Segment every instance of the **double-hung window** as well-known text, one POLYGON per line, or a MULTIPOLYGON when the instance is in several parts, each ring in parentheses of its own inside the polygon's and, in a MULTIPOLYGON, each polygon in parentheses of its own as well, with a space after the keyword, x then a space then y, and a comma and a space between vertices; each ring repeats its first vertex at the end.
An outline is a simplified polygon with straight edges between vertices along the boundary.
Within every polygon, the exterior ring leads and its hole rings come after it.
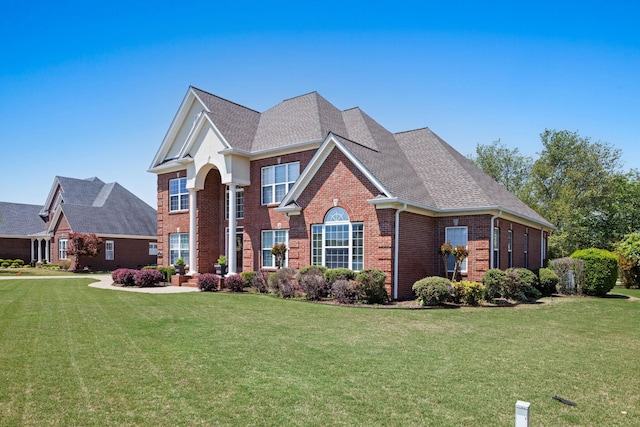
POLYGON ((508 262, 508 268, 512 268, 513 266, 513 234, 512 230, 508 230, 507 239, 508 262))
POLYGON ((114 251, 115 253, 114 246, 114 241, 105 241, 105 259, 108 260, 114 260, 114 251))
POLYGON ((494 227, 493 234, 493 249, 492 247, 493 255, 493 264, 492 268, 500 268, 499 251, 499 242, 500 230, 498 227, 494 227))
MULTIPOLYGON (((468 247, 468 226, 455 226, 451 227, 445 227, 445 241, 451 244, 453 248, 460 246, 468 247)), ((452 272, 454 268, 455 264, 455 257, 451 254, 448 259, 447 264, 447 268, 448 272, 452 272)), ((460 264, 460 273, 467 273, 467 258, 460 264)))
POLYGON ((59 252, 58 257, 60 259, 66 259, 68 258, 67 254, 68 240, 65 238, 61 238, 58 242, 58 248, 59 252))
MULTIPOLYGON (((271 252, 271 250, 275 244, 283 243, 288 246, 289 236, 288 230, 262 230, 262 268, 277 268, 275 256, 271 252)), ((283 267, 288 266, 288 251, 283 262, 283 267)))
POLYGON ((178 258, 183 258, 185 262, 188 262, 189 254, 189 233, 173 233, 169 235, 170 239, 170 261, 169 259, 170 264, 175 264, 178 258))
POLYGON ((293 162, 291 163, 283 164, 265 167, 262 168, 262 204, 265 205, 280 202, 288 192, 299 176, 300 162, 293 162))
POLYGON ((523 237, 524 251, 524 268, 528 268, 529 267, 528 264, 529 264, 528 259, 528 250, 529 242, 528 235, 526 232, 523 237))
MULTIPOLYGON (((244 188, 239 186, 236 190, 236 219, 244 219, 244 188)), ((225 206, 225 219, 229 220, 229 191, 228 186, 226 191, 225 206)))
POLYGON ((325 216, 325 223, 312 225, 312 232, 311 265, 323 265, 329 268, 347 268, 356 271, 363 270, 364 252, 364 224, 360 222, 351 222, 347 213, 343 208, 333 207, 325 216))
POLYGON ((186 188, 186 178, 177 178, 169 181, 169 210, 173 211, 188 210, 188 192, 186 188))

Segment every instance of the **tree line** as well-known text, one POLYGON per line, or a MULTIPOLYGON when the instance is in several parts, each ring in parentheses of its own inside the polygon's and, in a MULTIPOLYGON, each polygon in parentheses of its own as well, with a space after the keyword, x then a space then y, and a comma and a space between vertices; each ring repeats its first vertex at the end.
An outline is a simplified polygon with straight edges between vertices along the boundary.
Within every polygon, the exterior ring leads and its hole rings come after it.
POLYGON ((628 234, 640 230, 640 173, 635 169, 625 173, 622 168, 622 152, 610 144, 581 136, 576 132, 546 129, 540 136, 543 148, 536 158, 522 154, 518 148, 509 148, 499 140, 487 145, 477 144, 475 155, 468 156, 475 164, 553 224, 557 228, 550 233, 548 241, 550 259, 568 256, 576 250, 593 247, 610 250, 628 234))

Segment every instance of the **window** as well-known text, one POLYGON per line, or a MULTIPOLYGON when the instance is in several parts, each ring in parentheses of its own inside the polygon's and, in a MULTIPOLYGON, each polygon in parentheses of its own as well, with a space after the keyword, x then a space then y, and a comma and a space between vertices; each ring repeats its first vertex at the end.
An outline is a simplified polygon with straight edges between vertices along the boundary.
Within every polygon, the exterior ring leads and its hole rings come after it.
POLYGON ((105 259, 108 260, 114 260, 114 241, 105 241, 105 259))
MULTIPOLYGON (((244 188, 239 186, 236 190, 236 219, 244 219, 244 188)), ((229 220, 229 190, 227 186, 225 201, 225 219, 229 220)))
POLYGON ((178 258, 183 258, 187 264, 189 256, 189 237, 188 233, 171 233, 170 236, 170 264, 175 264, 178 258))
POLYGON ((311 265, 323 265, 329 268, 348 268, 355 271, 363 270, 364 250, 363 223, 351 223, 347 213, 343 208, 335 207, 327 212, 324 224, 312 224, 312 232, 311 265))
POLYGON ((158 254, 158 244, 155 242, 150 242, 149 245, 149 255, 152 256, 157 256, 158 254))
POLYGON ((294 162, 286 164, 276 165, 262 168, 262 205, 280 202, 288 192, 295 182, 299 175, 300 162, 294 162))
POLYGON ((188 210, 188 192, 186 188, 186 178, 177 178, 169 181, 169 192, 170 194, 169 199, 170 211, 188 210))
POLYGON ((524 268, 528 268, 528 250, 529 242, 528 235, 526 232, 523 237, 524 253, 524 268))
POLYGON ((499 268, 500 263, 499 262, 499 229, 498 227, 494 227, 493 236, 493 264, 492 268, 499 268))
POLYGON ((513 266, 513 253, 512 249, 513 243, 513 235, 512 230, 508 230, 507 241, 508 261, 508 268, 512 268, 513 266))
MULTIPOLYGON (((468 226, 456 226, 454 227, 445 227, 445 242, 449 242, 454 248, 457 246, 463 246, 468 247, 468 226)), ((455 263, 455 257, 451 254, 448 259, 447 266, 447 270, 452 273, 455 263)), ((462 263, 460 267, 460 273, 467 272, 467 258, 462 263)))
POLYGON ((67 254, 68 240, 65 238, 61 238, 58 243, 58 247, 59 251, 58 258, 60 259, 64 259, 68 258, 67 254))
POLYGON ((541 248, 541 261, 540 266, 543 267, 547 257, 547 239, 545 235, 543 233, 542 237, 541 248))
MULTIPOLYGON (((271 252, 272 247, 276 244, 283 243, 288 246, 289 234, 288 230, 262 230, 262 268, 277 268, 275 258, 271 252)), ((288 266, 288 251, 284 260, 283 266, 288 266)))

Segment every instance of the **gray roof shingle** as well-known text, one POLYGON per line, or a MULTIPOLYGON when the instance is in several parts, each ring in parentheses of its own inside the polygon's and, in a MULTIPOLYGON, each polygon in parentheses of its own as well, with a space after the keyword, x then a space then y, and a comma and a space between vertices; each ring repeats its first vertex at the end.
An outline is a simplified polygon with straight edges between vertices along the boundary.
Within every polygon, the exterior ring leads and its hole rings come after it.
POLYGON ((20 204, 18 203, 0 202, 0 235, 5 236, 12 236, 21 237, 39 234, 45 231, 46 226, 39 213, 42 208, 40 205, 20 204))

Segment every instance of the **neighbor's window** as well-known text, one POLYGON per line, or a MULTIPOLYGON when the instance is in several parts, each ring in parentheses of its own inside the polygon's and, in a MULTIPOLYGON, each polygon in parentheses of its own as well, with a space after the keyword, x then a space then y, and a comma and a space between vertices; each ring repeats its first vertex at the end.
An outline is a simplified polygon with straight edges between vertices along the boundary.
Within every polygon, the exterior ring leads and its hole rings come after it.
POLYGON ((173 233, 169 235, 170 239, 170 264, 176 264, 177 259, 182 257, 187 264, 189 256, 189 237, 188 233, 173 233))
MULTIPOLYGON (((283 243, 288 246, 289 236, 288 230, 262 230, 262 267, 267 268, 277 268, 275 257, 271 252, 272 247, 276 244, 283 243)), ((283 266, 288 266, 288 251, 283 262, 283 266)))
POLYGON ((334 207, 325 214, 324 224, 316 224, 312 225, 311 265, 323 265, 329 268, 347 268, 356 271, 363 270, 364 250, 364 224, 360 222, 351 222, 347 213, 342 207, 334 207))
POLYGON ((150 242, 149 245, 149 255, 152 256, 157 256, 158 254, 158 244, 155 242, 150 242))
POLYGON ((508 261, 508 268, 512 268, 513 266, 513 249, 512 251, 513 245, 513 234, 512 230, 508 230, 507 241, 508 261))
POLYGON ((186 188, 186 178, 177 178, 169 181, 169 199, 170 211, 188 210, 188 192, 186 188))
POLYGON ((65 238, 61 238, 58 242, 58 247, 59 253, 58 258, 60 259, 64 259, 68 258, 67 254, 68 240, 65 238))
POLYGON ((526 232, 523 237, 524 251, 524 268, 528 268, 529 267, 528 262, 528 250, 529 242, 528 235, 526 232))
MULTIPOLYGON (((244 188, 239 186, 236 190, 236 219, 244 219, 244 188)), ((225 201, 225 219, 229 220, 229 190, 227 186, 225 201)))
POLYGON ((279 203, 284 197, 296 181, 299 175, 300 162, 293 162, 291 163, 283 164, 265 167, 262 168, 262 205, 274 203, 279 203))
POLYGON ((108 260, 114 260, 114 241, 105 241, 105 259, 108 260))
MULTIPOLYGON (((445 242, 449 242, 453 247, 460 246, 468 247, 468 226, 455 226, 451 227, 445 227, 445 242)), ((455 257, 452 255, 450 255, 447 262, 447 268, 448 272, 452 272, 454 268, 455 264, 455 257)), ((460 273, 467 273, 467 258, 462 263, 460 267, 460 273)))
POLYGON ((493 264, 492 268, 499 268, 499 239, 500 231, 498 227, 494 227, 493 238, 493 264))

